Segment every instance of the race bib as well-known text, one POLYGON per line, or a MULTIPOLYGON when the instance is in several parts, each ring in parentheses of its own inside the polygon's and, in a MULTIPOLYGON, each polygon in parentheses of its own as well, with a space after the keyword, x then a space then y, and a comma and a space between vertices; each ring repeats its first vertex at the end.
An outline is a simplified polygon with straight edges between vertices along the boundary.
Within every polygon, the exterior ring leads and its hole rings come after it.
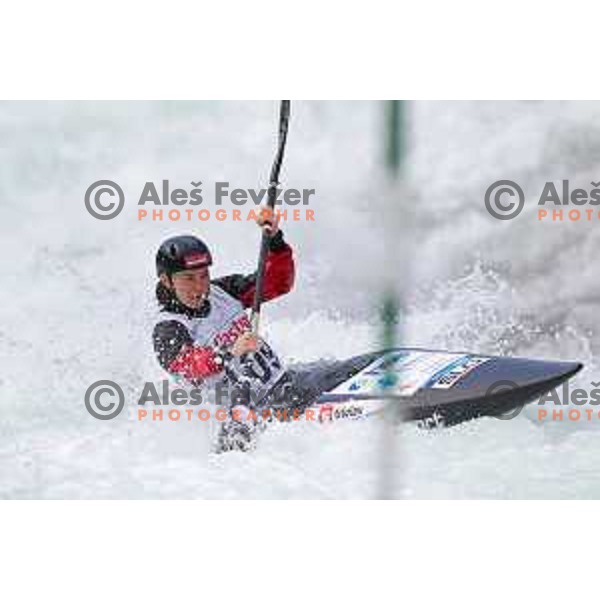
POLYGON ((269 392, 285 372, 276 354, 265 341, 260 340, 260 344, 256 352, 248 353, 229 361, 225 369, 224 385, 228 385, 232 394, 246 387, 250 396, 251 404, 258 404, 269 392))

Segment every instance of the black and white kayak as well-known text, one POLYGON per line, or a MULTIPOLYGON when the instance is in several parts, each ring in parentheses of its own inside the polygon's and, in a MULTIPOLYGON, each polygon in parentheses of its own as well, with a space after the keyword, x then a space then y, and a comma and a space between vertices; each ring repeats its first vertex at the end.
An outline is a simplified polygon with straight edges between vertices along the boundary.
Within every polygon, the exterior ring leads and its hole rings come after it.
POLYGON ((449 426, 479 417, 505 415, 533 401, 573 376, 584 366, 580 363, 491 356, 413 348, 398 348, 385 351, 359 355, 343 361, 306 365, 298 373, 305 386, 312 388, 316 399, 312 407, 320 421, 363 418, 381 411, 388 401, 398 402, 404 421, 416 421, 428 426, 449 426))

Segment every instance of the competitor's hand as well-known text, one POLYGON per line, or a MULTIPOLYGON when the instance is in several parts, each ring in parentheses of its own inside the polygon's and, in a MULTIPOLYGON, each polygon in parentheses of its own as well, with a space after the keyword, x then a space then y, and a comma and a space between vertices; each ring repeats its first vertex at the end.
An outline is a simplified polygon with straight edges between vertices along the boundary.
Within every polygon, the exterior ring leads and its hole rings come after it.
POLYGON ((258 336, 251 332, 246 332, 238 337, 234 343, 231 348, 231 352, 234 356, 238 357, 247 353, 256 351, 258 347, 258 336))
POLYGON ((271 209, 267 208, 260 209, 259 215, 257 221, 258 226, 263 228, 269 237, 273 237, 279 230, 279 226, 280 214, 275 214, 271 209))

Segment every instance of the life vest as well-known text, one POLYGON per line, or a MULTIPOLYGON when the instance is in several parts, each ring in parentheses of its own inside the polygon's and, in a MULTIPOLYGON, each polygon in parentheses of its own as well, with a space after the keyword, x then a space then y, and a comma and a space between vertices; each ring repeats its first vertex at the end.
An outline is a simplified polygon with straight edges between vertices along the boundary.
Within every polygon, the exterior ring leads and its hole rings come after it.
MULTIPOLYGON (((215 353, 220 353, 231 347, 240 335, 251 330, 251 322, 241 302, 216 285, 211 285, 207 299, 210 304, 210 310, 205 317, 193 317, 180 313, 161 311, 159 321, 177 321, 186 327, 192 339, 194 346, 214 349, 215 353)), ((223 370, 203 378, 202 385, 213 388, 221 383, 221 388, 231 392, 243 385, 249 386, 253 401, 259 402, 279 380, 285 371, 278 357, 266 342, 261 339, 257 351, 237 357, 230 357, 225 361, 223 370)))

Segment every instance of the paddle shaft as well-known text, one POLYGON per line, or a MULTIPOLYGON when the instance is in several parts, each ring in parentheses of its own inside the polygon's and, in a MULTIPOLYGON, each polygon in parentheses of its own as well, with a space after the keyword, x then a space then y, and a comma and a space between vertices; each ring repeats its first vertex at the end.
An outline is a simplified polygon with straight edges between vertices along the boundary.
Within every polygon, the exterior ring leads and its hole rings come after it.
MULTIPOLYGON (((267 201, 267 208, 272 212, 274 208, 277 194, 277 190, 279 183, 279 176, 282 164, 287 136, 290 112, 290 100, 282 100, 280 106, 279 122, 278 145, 277 152, 271 169, 267 201)), ((266 257, 268 252, 269 242, 269 234, 263 230, 256 273, 256 285, 251 317, 253 332, 258 334, 261 307, 264 284, 266 257)))

